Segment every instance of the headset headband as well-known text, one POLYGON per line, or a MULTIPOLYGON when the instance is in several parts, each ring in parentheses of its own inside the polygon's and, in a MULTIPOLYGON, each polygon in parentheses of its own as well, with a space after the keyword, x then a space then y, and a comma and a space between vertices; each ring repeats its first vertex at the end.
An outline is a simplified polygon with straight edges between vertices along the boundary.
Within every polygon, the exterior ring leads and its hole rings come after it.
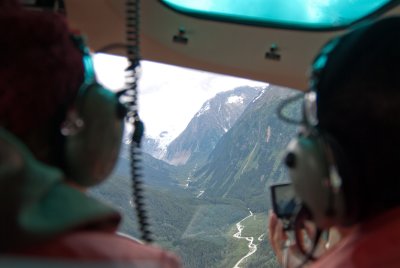
POLYGON ((92 85, 92 84, 97 83, 95 74, 93 61, 90 52, 89 48, 87 47, 83 36, 79 35, 71 34, 71 38, 76 47, 77 47, 82 54, 82 60, 84 68, 84 80, 79 90, 79 95, 82 95, 86 89, 92 85))

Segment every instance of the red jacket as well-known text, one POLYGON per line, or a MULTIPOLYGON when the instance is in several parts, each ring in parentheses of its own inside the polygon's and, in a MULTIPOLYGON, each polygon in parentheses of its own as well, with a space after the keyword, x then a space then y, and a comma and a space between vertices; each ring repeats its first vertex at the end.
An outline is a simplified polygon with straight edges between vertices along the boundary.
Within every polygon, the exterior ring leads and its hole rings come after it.
POLYGON ((318 260, 315 264, 311 265, 312 268, 331 268, 335 267, 346 268, 400 268, 400 206, 387 212, 361 225, 353 232, 344 238, 340 243, 318 260))
MULTIPOLYGON (((133 264, 134 267, 152 267, 173 268, 180 267, 180 263, 177 257, 171 253, 156 247, 142 244, 132 239, 112 232, 98 231, 75 231, 60 236, 45 243, 35 245, 20 251, 13 253, 13 257, 26 258, 30 260, 51 261, 58 263, 67 264, 71 262, 83 263, 116 264, 133 264)), ((130 266, 120 266, 124 268, 130 266)))
MULTIPOLYGON (((29 262, 36 260, 46 263, 53 261, 66 264, 72 261, 78 264, 90 262, 98 262, 113 265, 120 263, 134 263, 136 267, 179 267, 179 260, 173 254, 152 246, 145 245, 116 233, 121 217, 117 211, 80 191, 66 184, 63 173, 58 169, 47 165, 36 160, 25 146, 10 134, 0 128, 0 144, 2 156, 9 156, 0 161, 0 191, 0 213, 2 217, 0 221, 0 267, 27 267, 44 267, 40 265, 32 266, 29 262), (25 260, 29 261, 28 265, 15 263, 25 260), (9 257, 10 263, 4 263, 9 257)), ((43 265, 47 267, 59 267, 55 265, 43 265)))

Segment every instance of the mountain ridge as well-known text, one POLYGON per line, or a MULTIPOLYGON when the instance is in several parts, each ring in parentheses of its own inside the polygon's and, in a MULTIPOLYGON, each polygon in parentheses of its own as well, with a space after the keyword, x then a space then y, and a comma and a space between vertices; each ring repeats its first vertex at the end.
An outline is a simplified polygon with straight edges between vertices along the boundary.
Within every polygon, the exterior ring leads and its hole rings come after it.
POLYGON ((271 86, 251 102, 232 128, 221 138, 203 166, 196 172, 193 186, 204 191, 204 197, 216 197, 235 198, 244 201, 256 211, 263 211, 267 207, 260 205, 270 203, 266 200, 269 185, 274 182, 286 180, 286 172, 282 165, 284 149, 295 133, 296 127, 292 125, 288 125, 279 119, 276 111, 282 100, 293 94, 285 89, 275 86, 271 86))
POLYGON ((183 165, 189 162, 201 162, 214 148, 218 141, 235 123, 237 119, 248 105, 260 92, 260 88, 242 86, 229 91, 219 93, 214 97, 206 101, 195 115, 181 134, 168 145, 166 155, 161 159, 173 165, 183 165))

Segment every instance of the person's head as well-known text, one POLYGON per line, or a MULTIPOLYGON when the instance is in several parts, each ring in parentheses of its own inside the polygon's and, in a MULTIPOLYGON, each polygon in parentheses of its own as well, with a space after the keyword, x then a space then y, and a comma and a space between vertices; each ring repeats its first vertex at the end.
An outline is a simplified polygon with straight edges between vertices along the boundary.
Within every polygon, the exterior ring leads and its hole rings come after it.
POLYGON ((398 167, 400 146, 400 48, 400 17, 382 20, 360 28, 342 37, 331 53, 324 69, 320 75, 316 88, 317 92, 317 115, 321 131, 326 132, 336 140, 340 148, 335 151, 341 151, 340 155, 336 155, 339 171, 342 177, 345 196, 352 213, 360 220, 367 218, 390 208, 400 205, 400 176, 398 167))
POLYGON ((14 6, 0 12, 0 33, 2 37, 0 44, 0 58, 1 62, 0 69, 0 125, 19 137, 32 151, 39 159, 52 164, 60 162, 61 148, 61 135, 58 129, 65 117, 68 107, 72 105, 83 79, 84 73, 81 54, 71 40, 66 23, 60 16, 52 13, 30 12, 14 6))
POLYGON ((0 33, 2 37, 0 43, 0 126, 18 137, 30 150, 36 158, 45 163, 62 169, 68 178, 84 186, 92 185, 100 181, 109 174, 117 158, 122 134, 122 115, 118 111, 118 102, 116 96, 96 83, 93 72, 84 62, 90 61, 87 48, 81 45, 70 31, 63 16, 49 12, 29 11, 25 10, 10 0, 6 1, 0 12, 0 33), (93 76, 91 82, 87 83, 89 75, 90 71, 93 76))
MULTIPOLYGON (((303 201, 308 199, 308 206, 312 207, 311 202, 327 202, 328 208, 325 213, 327 217, 335 216, 335 197, 344 198, 344 216, 347 220, 340 220, 339 223, 349 223, 360 222, 389 209, 400 205, 400 177, 398 168, 400 145, 400 48, 400 16, 381 20, 363 25, 344 35, 329 42, 321 51, 314 61, 311 82, 311 90, 315 91, 317 96, 317 117, 318 123, 315 127, 318 139, 323 141, 322 149, 317 150, 317 158, 329 158, 321 163, 326 166, 326 170, 316 172, 321 174, 320 187, 328 189, 319 199, 309 199, 305 195, 316 196, 322 192, 303 191, 300 195, 303 201), (331 178, 336 175, 331 167, 337 167, 339 181, 331 178), (339 187, 334 188, 335 180, 339 187)), ((307 178, 307 172, 303 172, 302 179, 307 178)), ((303 183, 302 190, 307 189, 307 183, 303 183)))

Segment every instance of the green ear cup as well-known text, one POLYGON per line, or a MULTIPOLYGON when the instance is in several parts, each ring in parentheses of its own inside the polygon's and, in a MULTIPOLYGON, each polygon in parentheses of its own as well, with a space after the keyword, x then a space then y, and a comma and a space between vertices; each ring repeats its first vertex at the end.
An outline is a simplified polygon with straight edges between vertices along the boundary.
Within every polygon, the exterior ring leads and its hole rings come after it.
POLYGON ((109 175, 117 160, 121 143, 124 123, 118 114, 118 110, 117 99, 114 93, 97 84, 93 84, 81 95, 77 99, 75 110, 70 111, 66 119, 74 122, 69 124, 78 128, 73 130, 70 135, 66 134, 66 173, 69 178, 79 184, 85 186, 95 185, 103 180, 109 175))

